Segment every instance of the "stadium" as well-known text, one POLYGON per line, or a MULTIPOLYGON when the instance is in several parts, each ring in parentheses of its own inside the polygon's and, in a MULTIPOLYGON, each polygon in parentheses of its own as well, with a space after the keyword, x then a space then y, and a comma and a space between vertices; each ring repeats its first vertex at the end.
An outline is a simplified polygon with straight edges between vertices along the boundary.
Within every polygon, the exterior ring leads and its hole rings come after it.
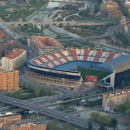
POLYGON ((84 80, 85 83, 85 76, 87 75, 96 76, 98 77, 98 81, 96 83, 98 86, 110 88, 109 87, 115 88, 118 87, 122 84, 122 81, 126 83, 130 82, 130 69, 129 71, 130 65, 130 55, 126 55, 122 53, 118 52, 104 50, 96 49, 73 48, 72 48, 65 48, 67 49, 62 49, 51 52, 45 54, 35 58, 29 61, 26 70, 25 74, 28 79, 35 82, 52 86, 57 86, 69 89, 70 88, 72 87, 77 90, 84 80))

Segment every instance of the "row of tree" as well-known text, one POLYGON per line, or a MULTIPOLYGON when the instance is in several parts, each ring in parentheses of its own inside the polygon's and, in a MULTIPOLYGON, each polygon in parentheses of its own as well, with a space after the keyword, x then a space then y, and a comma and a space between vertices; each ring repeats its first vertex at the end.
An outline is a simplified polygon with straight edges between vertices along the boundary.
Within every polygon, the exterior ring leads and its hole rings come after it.
POLYGON ((114 118, 109 117, 102 115, 97 112, 93 112, 92 114, 91 112, 91 120, 94 122, 96 122, 103 125, 108 126, 116 127, 117 125, 117 120, 114 118))
POLYGON ((12 97, 24 100, 32 98, 40 97, 45 96, 49 96, 57 94, 50 89, 49 88, 45 90, 43 87, 28 87, 22 86, 22 88, 21 86, 22 90, 18 90, 18 91, 12 93, 8 92, 7 95, 12 97))
POLYGON ((126 102, 117 106, 117 111, 125 115, 126 116, 130 116, 130 96, 128 96, 126 102))

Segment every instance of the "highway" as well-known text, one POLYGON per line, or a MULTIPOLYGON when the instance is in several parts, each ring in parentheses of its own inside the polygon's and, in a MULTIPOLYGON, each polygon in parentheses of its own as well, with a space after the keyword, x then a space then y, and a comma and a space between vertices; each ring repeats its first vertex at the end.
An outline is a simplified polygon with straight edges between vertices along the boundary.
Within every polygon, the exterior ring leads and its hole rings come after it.
MULTIPOLYGON (((64 94, 56 96, 55 96, 48 98, 44 98, 44 97, 39 99, 38 97, 38 99, 34 99, 34 101, 31 101, 32 102, 35 104, 43 104, 51 102, 52 103, 56 102, 56 101, 65 99, 70 98, 84 96, 88 94, 95 94, 101 92, 101 90, 99 89, 94 89, 90 90, 84 90, 73 92, 67 93, 69 94, 64 94)), ((29 102, 30 102, 30 101, 31 100, 27 101, 26 99, 26 102, 29 102)))
MULTIPOLYGON (((88 127, 88 122, 84 119, 83 119, 76 117, 60 112, 54 110, 50 110, 47 108, 43 107, 39 105, 40 106, 36 106, 35 104, 30 103, 17 99, 2 95, 0 95, 0 102, 1 102, 15 106, 29 110, 30 110, 46 115, 51 117, 56 118, 63 121, 68 122, 72 124, 80 127, 85 128, 87 129, 88 127)), ((100 126, 99 124, 93 123, 92 124, 94 128, 95 126, 99 128, 100 126)))

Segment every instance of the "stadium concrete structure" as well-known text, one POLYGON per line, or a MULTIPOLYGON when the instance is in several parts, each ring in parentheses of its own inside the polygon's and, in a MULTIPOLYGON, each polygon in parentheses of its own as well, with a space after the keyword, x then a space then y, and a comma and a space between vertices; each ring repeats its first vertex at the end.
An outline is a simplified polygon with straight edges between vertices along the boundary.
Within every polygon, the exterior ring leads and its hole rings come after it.
POLYGON ((65 70, 56 68, 56 66, 58 66, 69 63, 69 62, 78 61, 85 61, 93 63, 97 63, 96 69, 97 69, 110 72, 110 74, 99 81, 96 84, 102 87, 108 87, 106 88, 112 87, 113 89, 120 86, 123 79, 126 83, 130 81, 130 55, 126 55, 122 53, 105 50, 95 49, 73 48, 65 48, 67 49, 62 49, 45 54, 35 58, 28 62, 28 66, 26 70, 25 74, 28 79, 38 83, 43 83, 49 85, 56 86, 60 86, 66 88, 70 88, 71 85, 75 89, 77 89, 82 83, 82 78, 80 72, 68 70, 65 70))
POLYGON ((62 43, 60 43, 56 40, 50 37, 46 36, 32 36, 28 38, 28 46, 30 47, 40 55, 52 50, 56 49, 60 49, 65 48, 60 44, 62 43))

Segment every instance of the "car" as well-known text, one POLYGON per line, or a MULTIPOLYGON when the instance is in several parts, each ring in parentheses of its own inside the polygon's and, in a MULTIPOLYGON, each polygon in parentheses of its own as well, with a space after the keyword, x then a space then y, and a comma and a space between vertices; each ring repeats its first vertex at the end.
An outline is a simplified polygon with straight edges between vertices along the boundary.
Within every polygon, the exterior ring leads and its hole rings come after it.
POLYGON ((68 120, 70 120, 68 116, 66 116, 64 117, 68 120))
POLYGON ((16 104, 18 103, 15 101, 11 101, 16 104))

